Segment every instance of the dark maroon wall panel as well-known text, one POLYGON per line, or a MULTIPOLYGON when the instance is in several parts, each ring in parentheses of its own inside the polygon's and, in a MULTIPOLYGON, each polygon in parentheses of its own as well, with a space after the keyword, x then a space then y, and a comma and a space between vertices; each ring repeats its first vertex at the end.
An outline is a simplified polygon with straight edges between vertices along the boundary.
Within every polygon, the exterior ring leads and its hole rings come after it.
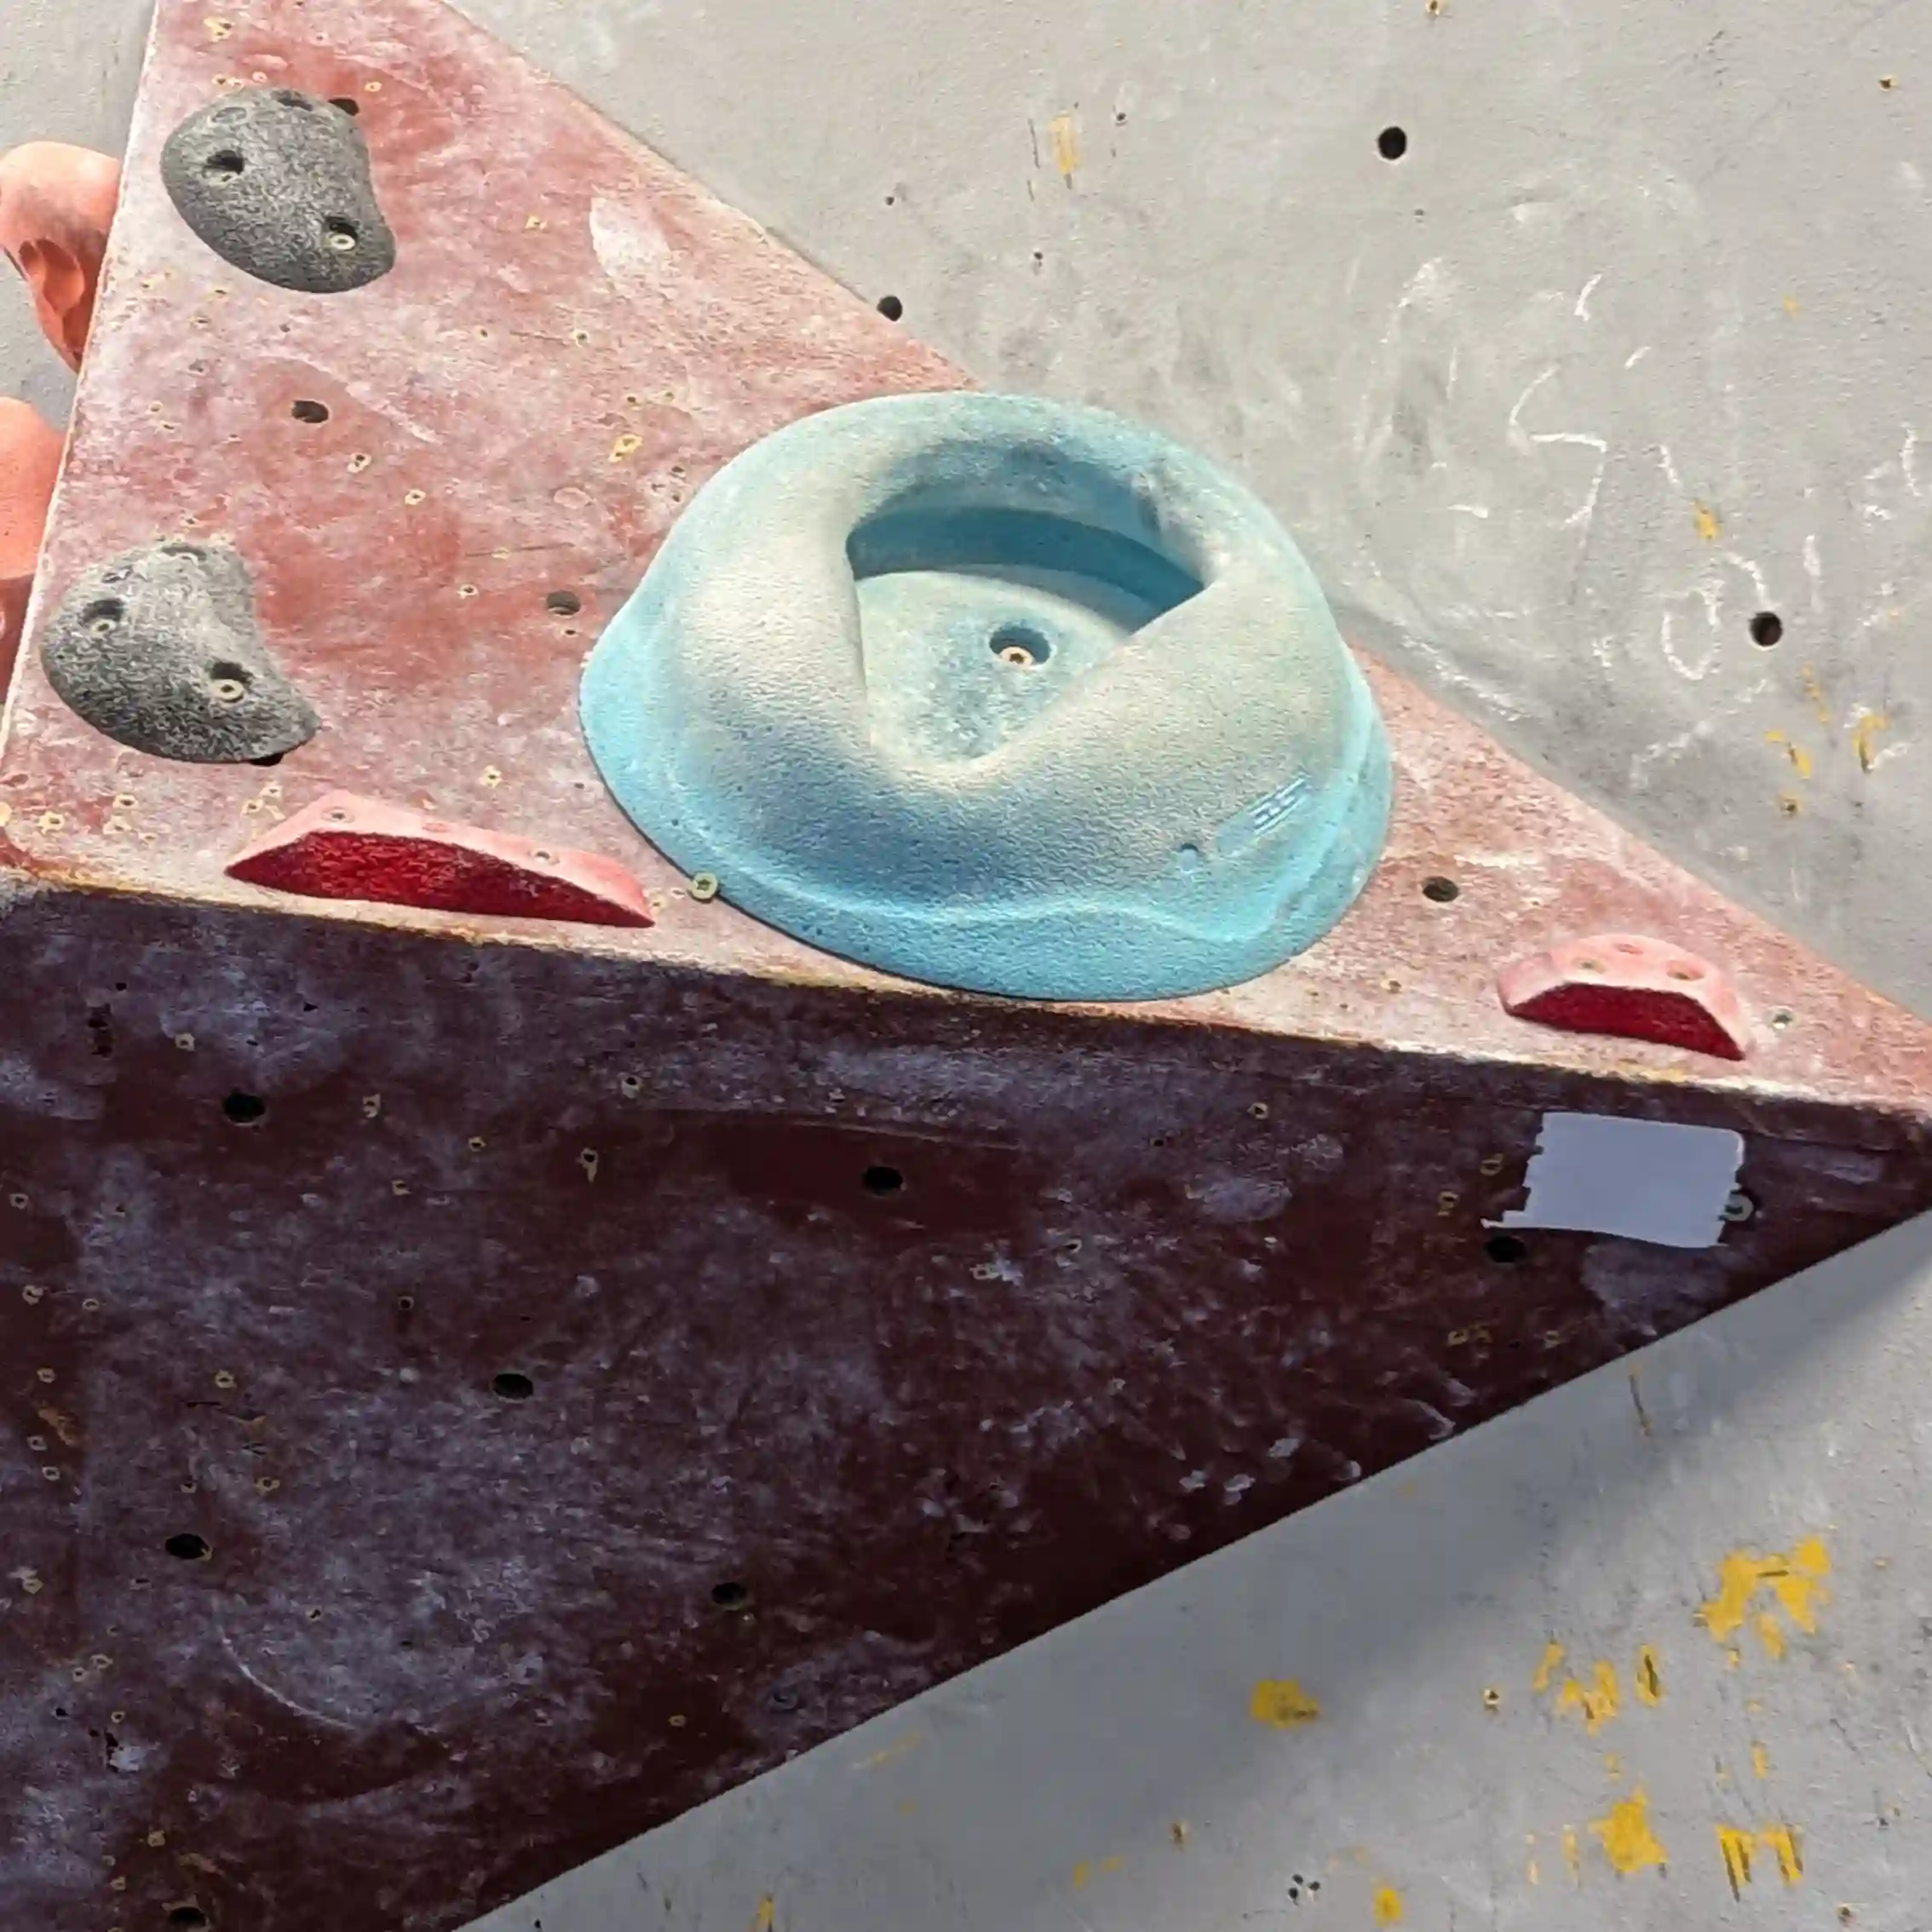
POLYGON ((687 888, 610 804, 575 727, 578 668, 683 501, 732 452, 799 413, 870 393, 958 383, 962 377, 431 0, 256 0, 216 37, 204 4, 163 0, 115 242, 0 769, 8 876, 0 996, 0 1924, 49 1932, 210 1924, 226 1932, 446 1928, 942 1678, 1932 1205, 1927 1031, 1667 864, 1378 669, 1400 777, 1389 855, 1343 926, 1291 967, 1222 995, 1129 1009, 1032 1008, 911 988, 814 953, 687 888), (168 536, 233 545, 246 562, 262 639, 322 722, 274 768, 169 763, 99 736, 52 693, 37 647, 57 601, 98 562, 168 536), (239 83, 354 101, 396 264, 363 287, 313 295, 255 281, 195 239, 158 177, 170 130, 239 83), (335 791, 612 865, 640 881, 655 923, 599 927, 286 896, 224 875, 240 848, 335 791), (1701 1251, 1539 1228, 1499 1233, 1552 1109, 1732 1129, 1744 1137, 1741 1218, 1701 1251), (1504 1010, 1498 971, 1584 934, 1655 939, 1722 974, 1745 1060, 1538 1026, 1504 1010))

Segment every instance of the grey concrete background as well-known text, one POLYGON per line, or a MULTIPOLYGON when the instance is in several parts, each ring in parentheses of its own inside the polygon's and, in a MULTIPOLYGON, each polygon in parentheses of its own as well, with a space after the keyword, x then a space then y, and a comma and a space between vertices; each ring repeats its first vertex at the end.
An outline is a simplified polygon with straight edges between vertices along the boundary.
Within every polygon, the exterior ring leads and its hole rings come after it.
MULTIPOLYGON (((907 324, 989 382, 1100 401, 1154 421, 1238 469, 1280 509, 1360 635, 1680 857, 1883 987, 1932 1012, 1923 877, 1932 823, 1925 624, 1932 495, 1927 283, 1932 10, 1893 0, 1676 1, 1274 0, 1078 0, 1055 9, 1006 0, 466 0, 469 11, 858 290, 903 299, 907 324), (1774 648, 1751 641, 1757 610, 1783 620, 1774 648)), ((1206 1932, 1239 1926, 1459 1928, 1932 1927, 1932 1573, 1919 1525, 1931 1448, 1932 1228, 1917 1228, 1776 1291, 1345 1495, 722 1799, 487 1922, 491 1932, 610 1932, 618 1927, 1206 1932), (1762 1585, 1727 1643, 1696 1621, 1728 1554, 1801 1551, 1814 1538, 1831 1565, 1826 1602, 1803 1578, 1762 1585), (1256 1682, 1287 1678, 1321 1706, 1319 1718, 1279 1731, 1247 1715, 1256 1682), (1717 1828, 1749 1834, 1752 1877, 1733 1896, 1717 1828), (1661 1701, 1636 1696, 1638 1647, 1655 1653, 1661 1701), (1604 1664, 1619 1706, 1588 1728, 1604 1664), (1565 1659, 1532 1688, 1549 1642, 1565 1659)), ((0 147, 39 134, 115 146, 134 83, 141 9, 128 0, 7 0, 0 22, 0 147)), ((0 385, 57 411, 65 384, 14 308, 0 300, 0 385)))
MULTIPOLYGON (((0 0, 0 152, 29 140, 57 140, 118 153, 123 147, 139 75, 148 10, 144 0, 0 0)), ((73 383, 65 365, 43 339, 9 271, 0 264, 0 394, 26 398, 57 425, 66 422, 73 383)))

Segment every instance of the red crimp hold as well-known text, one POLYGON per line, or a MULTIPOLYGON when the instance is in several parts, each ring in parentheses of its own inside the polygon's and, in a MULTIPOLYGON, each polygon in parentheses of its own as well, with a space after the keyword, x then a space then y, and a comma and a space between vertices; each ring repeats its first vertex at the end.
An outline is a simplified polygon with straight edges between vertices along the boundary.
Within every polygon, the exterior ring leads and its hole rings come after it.
POLYGON ((1723 973, 1711 963, 1665 941, 1635 934, 1607 934, 1569 940, 1507 967, 1498 979, 1502 1005, 1514 1016, 1568 1031, 1643 1040, 1735 1061, 1745 1058, 1747 1037, 1741 1003, 1723 973))
POLYGON ((655 923, 641 886, 621 865, 601 856, 429 817, 423 813, 339 791, 328 793, 245 848, 224 868, 229 877, 275 890, 325 899, 358 900, 455 912, 644 928, 655 923))

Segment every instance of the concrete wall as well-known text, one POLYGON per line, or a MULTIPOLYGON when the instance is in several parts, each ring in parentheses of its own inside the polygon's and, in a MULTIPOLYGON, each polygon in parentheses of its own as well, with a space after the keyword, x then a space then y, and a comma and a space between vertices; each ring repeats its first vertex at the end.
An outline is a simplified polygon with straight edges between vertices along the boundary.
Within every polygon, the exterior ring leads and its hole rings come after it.
MULTIPOLYGON (((140 69, 148 9, 144 0, 6 0, 0 15, 0 152, 32 139, 58 140, 118 153, 124 137, 140 69)), ((73 386, 65 365, 43 340, 9 272, 0 267, 0 394, 25 397, 56 424, 65 420, 73 386)))
MULTIPOLYGON (((1000 0, 469 0, 468 9, 860 290, 902 298, 906 324, 991 382, 1099 400, 1155 421, 1230 463, 1283 511, 1358 634, 1663 845, 1885 987, 1932 1011, 1924 878, 1932 826, 1932 655, 1920 647, 1932 584, 1927 101, 1932 97, 1932 13, 1898 3, 1423 0, 1083 0, 1053 9, 1000 0), (1767 610, 1784 628, 1768 649, 1749 628, 1767 610)), ((1209 1932, 1209 1928, 1847 1926, 1907 1932, 1927 1923, 1932 1567, 1919 1552, 1931 1423, 1922 1387, 1932 1279, 1922 1228, 1740 1308, 1252 1541, 704 1809, 492 1922, 492 1932, 611 1932, 618 1925, 1209 1932), (1733 1556, 1792 1555, 1815 1537, 1833 1568, 1797 1618, 1762 1588, 1731 1642, 1697 1620, 1733 1556), (1301 1682, 1324 1716, 1279 1732, 1247 1715, 1258 1679, 1301 1682), (1614 1671, 1619 1709, 1590 1728, 1598 1662, 1614 1671), (1661 1703, 1636 1694, 1639 1646, 1660 1662, 1661 1703)), ((10 0, 0 27, 0 145, 41 133, 112 146, 132 88, 140 9, 127 0, 10 0)), ((0 384, 57 407, 63 381, 0 302, 0 384)))

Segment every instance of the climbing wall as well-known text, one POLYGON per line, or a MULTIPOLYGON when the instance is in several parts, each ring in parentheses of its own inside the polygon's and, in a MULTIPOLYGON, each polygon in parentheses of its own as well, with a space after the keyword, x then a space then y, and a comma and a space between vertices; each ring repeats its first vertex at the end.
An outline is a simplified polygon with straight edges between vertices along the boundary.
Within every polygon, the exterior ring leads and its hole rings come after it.
MULTIPOLYGON (((168 0, 129 152, 128 189, 0 766, 11 866, 6 1210, 18 1217, 1 1304, 15 1430, 4 1509, 8 1889, 45 1924, 332 1925, 345 1871, 384 1923, 451 1925, 946 1677, 1900 1220, 1932 1202, 1922 1027, 1621 833, 1383 667, 1372 673, 1395 747, 1402 796, 1387 860, 1354 916, 1303 961, 1229 993, 1128 1009, 1022 1009, 897 986, 765 932, 644 848, 603 794, 575 728, 578 664, 690 492, 747 440, 828 402, 966 379, 868 300, 849 294, 428 0, 268 0, 221 15, 168 0), (256 88, 286 88, 356 128, 395 264, 359 287, 287 287, 214 252, 161 174, 175 130, 256 88), (248 582, 205 602, 300 694, 302 735, 248 762, 175 762, 93 731, 72 706, 135 730, 47 647, 151 622, 134 569, 198 581, 204 551, 240 556, 248 582), (1622 1038, 1559 1032, 1515 1013, 1606 969, 1625 976, 1622 1038), (1694 1044, 1657 1018, 1689 985, 1705 1026, 1694 1044), (1693 1176, 1689 1224, 1655 1216, 1670 1173, 1693 1176), (604 888, 605 923, 538 880, 604 888)), ((1044 124, 1038 192, 1074 196, 1088 152, 1073 115, 1044 124)), ((210 658, 215 703, 253 702, 255 660, 210 658)))

